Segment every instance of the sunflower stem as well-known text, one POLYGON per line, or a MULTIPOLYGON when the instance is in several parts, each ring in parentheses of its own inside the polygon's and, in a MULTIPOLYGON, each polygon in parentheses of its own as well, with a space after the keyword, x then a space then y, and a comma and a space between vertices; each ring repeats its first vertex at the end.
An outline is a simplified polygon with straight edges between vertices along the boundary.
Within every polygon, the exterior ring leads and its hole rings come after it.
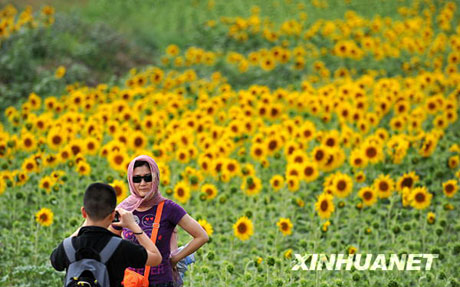
POLYGON ((38 221, 36 224, 35 234, 34 249, 34 265, 37 265, 38 251, 38 231, 40 227, 38 221))
POLYGON ((422 216, 422 212, 420 209, 419 213, 420 215, 420 220, 422 220, 422 233, 421 244, 422 242, 421 249, 422 249, 421 251, 423 252, 425 248, 425 237, 426 229, 425 231, 426 227, 426 219, 422 216))

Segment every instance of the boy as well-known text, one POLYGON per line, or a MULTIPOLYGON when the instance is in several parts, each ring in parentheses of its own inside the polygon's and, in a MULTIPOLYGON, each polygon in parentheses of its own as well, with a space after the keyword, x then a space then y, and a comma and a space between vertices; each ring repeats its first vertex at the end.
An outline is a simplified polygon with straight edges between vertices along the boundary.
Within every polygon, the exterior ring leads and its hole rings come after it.
MULTIPOLYGON (((110 239, 115 235, 107 229, 109 225, 114 224, 122 227, 129 228, 135 235, 140 245, 135 244, 124 239, 107 262, 106 266, 109 276, 110 282, 110 286, 120 286, 123 279, 125 268, 129 267, 140 268, 146 265, 155 266, 161 263, 162 258, 160 253, 156 247, 150 239, 142 230, 134 220, 132 213, 122 209, 115 211, 116 201, 116 194, 114 189, 109 185, 101 183, 94 183, 89 185, 85 192, 81 213, 85 219, 83 226, 76 231, 72 236, 72 244, 76 252, 76 260, 83 258, 87 258, 98 259, 101 251, 110 239), (113 224, 117 211, 118 212, 120 221, 113 224)), ((64 249, 62 241, 57 248, 53 251, 50 258, 52 266, 59 271, 67 269, 70 264, 64 249)))

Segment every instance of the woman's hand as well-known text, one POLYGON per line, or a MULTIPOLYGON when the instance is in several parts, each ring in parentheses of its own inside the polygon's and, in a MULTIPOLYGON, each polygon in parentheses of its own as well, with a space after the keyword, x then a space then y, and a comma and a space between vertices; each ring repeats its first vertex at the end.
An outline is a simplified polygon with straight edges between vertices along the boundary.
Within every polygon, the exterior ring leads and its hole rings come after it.
POLYGON ((119 214, 120 221, 118 222, 113 222, 112 224, 113 226, 117 226, 127 228, 134 232, 138 232, 138 229, 141 229, 135 221, 133 215, 131 211, 128 211, 121 208, 116 209, 116 210, 119 214))
POLYGON ((173 269, 175 269, 177 264, 179 261, 179 259, 177 255, 178 252, 175 252, 173 255, 171 252, 170 259, 170 263, 173 269))

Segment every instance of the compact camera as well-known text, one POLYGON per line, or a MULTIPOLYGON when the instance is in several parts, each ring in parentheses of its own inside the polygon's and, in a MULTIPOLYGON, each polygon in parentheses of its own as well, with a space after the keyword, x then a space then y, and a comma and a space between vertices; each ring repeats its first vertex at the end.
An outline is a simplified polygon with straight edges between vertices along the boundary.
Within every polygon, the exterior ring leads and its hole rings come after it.
POLYGON ((112 221, 115 222, 120 222, 120 213, 119 215, 118 211, 116 211, 114 220, 112 221))

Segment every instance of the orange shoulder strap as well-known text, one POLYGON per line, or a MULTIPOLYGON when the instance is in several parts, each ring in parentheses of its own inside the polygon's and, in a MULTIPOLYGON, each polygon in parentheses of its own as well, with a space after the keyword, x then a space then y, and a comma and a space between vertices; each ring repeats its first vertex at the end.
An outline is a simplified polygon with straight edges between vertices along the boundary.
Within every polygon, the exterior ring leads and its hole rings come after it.
MULTIPOLYGON (((160 220, 162 215, 163 205, 164 207, 164 202, 163 200, 160 204, 159 202, 157 209, 153 226, 151 237, 152 242, 155 244, 158 233, 160 226, 160 220)), ((146 266, 145 268, 144 277, 144 283, 147 283, 144 285, 148 286, 150 270, 150 266, 146 266)))

